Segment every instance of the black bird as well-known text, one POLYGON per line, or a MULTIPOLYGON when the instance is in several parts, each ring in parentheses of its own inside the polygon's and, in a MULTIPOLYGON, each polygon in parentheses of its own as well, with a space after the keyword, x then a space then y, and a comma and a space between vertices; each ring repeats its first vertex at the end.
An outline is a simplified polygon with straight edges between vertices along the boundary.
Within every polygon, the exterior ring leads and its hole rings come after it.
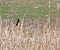
POLYGON ((17 27, 18 25, 18 24, 20 21, 18 17, 16 24, 17 27))

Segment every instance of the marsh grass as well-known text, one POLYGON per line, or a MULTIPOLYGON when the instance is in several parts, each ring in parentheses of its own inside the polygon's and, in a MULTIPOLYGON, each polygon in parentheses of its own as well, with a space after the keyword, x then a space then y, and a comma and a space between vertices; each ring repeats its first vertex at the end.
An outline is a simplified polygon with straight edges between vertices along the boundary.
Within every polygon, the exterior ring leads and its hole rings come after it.
MULTIPOLYGON (((59 50, 60 46, 59 44, 60 44, 60 34, 59 34, 60 33, 60 24, 59 21, 60 21, 60 19, 58 18, 56 20, 57 23, 54 25, 55 27, 53 27, 54 28, 54 30, 53 29, 50 29, 50 25, 49 24, 50 22, 49 20, 51 19, 49 17, 46 20, 47 20, 41 29, 42 24, 39 23, 40 19, 38 20, 35 19, 33 21, 34 24, 31 25, 31 26, 25 26, 25 24, 22 24, 23 22, 28 24, 27 22, 24 22, 24 19, 22 19, 22 21, 21 21, 22 23, 21 24, 19 24, 19 26, 16 27, 15 25, 15 23, 13 23, 14 20, 13 19, 11 21, 10 20, 8 21, 7 19, 6 20, 4 19, 4 20, 2 20, 0 19, 1 22, 0 23, 2 23, 2 25, 0 24, 0 27, 1 29, 0 29, 0 45, 1 47, 0 47, 0 50, 4 49, 3 50, 29 50, 30 49, 30 50, 50 50, 53 49, 53 50, 59 50), (3 23, 5 24, 5 27, 1 27, 1 26, 3 26, 3 23), (3 21, 5 21, 5 23, 3 21), (2 28, 4 29, 2 30, 2 28), (59 19, 59 20, 58 20, 59 19), (10 24, 9 23, 10 23, 10 24)), ((23 17, 24 18, 24 17, 23 17)))
MULTIPOLYGON (((17 25, 19 26, 16 26, 16 22, 15 22, 14 18, 1 18, 0 16, 0 50, 60 50, 60 18, 58 17, 58 13, 57 14, 55 20, 54 18, 55 22, 55 25, 54 23, 51 23, 51 17, 50 19, 51 15, 51 12, 50 7, 51 9, 50 5, 51 7, 50 3, 49 1, 48 10, 49 8, 48 15, 46 16, 49 16, 45 18, 41 18, 36 16, 34 19, 30 18, 26 18, 26 15, 23 15, 21 19, 21 22, 17 25), (51 24, 53 24, 54 27, 51 28, 51 24)), ((59 4, 57 4, 57 8, 56 11, 57 9, 57 13, 59 9, 59 4)))

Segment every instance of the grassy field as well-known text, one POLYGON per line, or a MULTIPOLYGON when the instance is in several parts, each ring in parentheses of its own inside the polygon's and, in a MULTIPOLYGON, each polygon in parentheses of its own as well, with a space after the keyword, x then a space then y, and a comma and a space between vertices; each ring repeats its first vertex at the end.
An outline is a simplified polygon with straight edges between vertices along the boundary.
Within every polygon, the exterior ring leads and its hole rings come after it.
POLYGON ((1 0, 0 3, 0 50, 60 50, 60 0, 49 0, 51 1, 47 0, 1 0), (19 21, 18 26, 16 26, 17 18, 21 19, 20 20, 20 23, 19 21))
MULTIPOLYGON (((60 8, 58 12, 57 11, 57 3, 59 3, 60 1, 56 0, 52 0, 54 1, 51 0, 51 4, 50 3, 51 6, 49 10, 49 1, 47 0, 40 0, 42 1, 38 0, 29 0, 31 1, 27 0, 15 0, 11 1, 7 1, 5 2, 1 1, 0 8, 0 15, 3 17, 12 17, 10 18, 14 17, 12 18, 21 17, 25 14, 27 17, 35 17, 35 16, 39 17, 43 17, 43 18, 47 16, 45 15, 48 15, 50 9, 51 17, 56 17, 57 12, 59 17, 60 15, 60 8)), ((60 6, 59 5, 59 7, 60 7, 60 6)))

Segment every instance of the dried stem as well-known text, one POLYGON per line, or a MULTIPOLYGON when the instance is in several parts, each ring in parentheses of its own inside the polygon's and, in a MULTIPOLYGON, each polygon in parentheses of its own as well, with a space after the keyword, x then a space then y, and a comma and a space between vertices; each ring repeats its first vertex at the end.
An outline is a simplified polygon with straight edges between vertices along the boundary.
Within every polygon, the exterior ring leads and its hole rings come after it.
POLYGON ((25 13, 21 22, 20 31, 20 32, 23 37, 23 28, 25 16, 25 13))

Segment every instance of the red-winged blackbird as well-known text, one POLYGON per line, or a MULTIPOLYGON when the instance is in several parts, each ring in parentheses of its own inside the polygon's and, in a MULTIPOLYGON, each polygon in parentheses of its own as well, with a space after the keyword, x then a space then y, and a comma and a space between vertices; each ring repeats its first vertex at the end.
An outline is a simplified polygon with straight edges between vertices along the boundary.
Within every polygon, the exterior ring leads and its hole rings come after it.
POLYGON ((18 24, 20 21, 18 17, 16 24, 17 27, 18 25, 18 24))

